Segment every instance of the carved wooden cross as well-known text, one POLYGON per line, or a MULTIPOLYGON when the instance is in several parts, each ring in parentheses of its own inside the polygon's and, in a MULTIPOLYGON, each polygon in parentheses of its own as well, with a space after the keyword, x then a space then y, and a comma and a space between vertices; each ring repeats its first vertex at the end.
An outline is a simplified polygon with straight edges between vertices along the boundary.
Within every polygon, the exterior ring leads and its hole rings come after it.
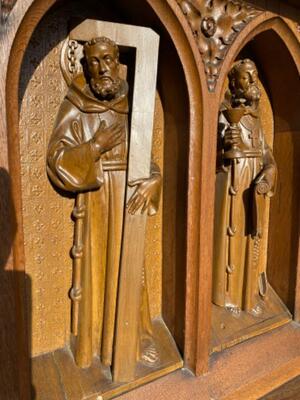
POLYGON ((258 148, 260 143, 259 142, 260 137, 259 132, 259 130, 254 128, 251 133, 250 135, 249 133, 249 137, 252 141, 252 147, 257 148, 258 148))

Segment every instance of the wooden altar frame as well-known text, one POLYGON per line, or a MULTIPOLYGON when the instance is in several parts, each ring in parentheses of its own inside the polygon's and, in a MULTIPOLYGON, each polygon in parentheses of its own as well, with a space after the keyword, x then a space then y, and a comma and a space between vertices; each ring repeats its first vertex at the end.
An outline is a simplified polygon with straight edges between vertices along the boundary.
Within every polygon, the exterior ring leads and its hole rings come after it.
MULTIPOLYGON (((300 12, 277 1, 253 1, 253 3, 271 11, 265 11, 249 23, 238 36, 227 53, 214 93, 208 92, 204 67, 199 51, 188 23, 175 0, 146 0, 166 27, 175 45, 184 69, 190 101, 190 131, 188 209, 187 253, 186 257, 187 269, 187 279, 185 333, 185 349, 184 354, 185 366, 199 375, 208 371, 209 361, 211 295, 214 186, 215 172, 213 166, 215 162, 216 146, 215 133, 217 129, 217 118, 224 80, 230 66, 241 49, 249 40, 259 33, 271 29, 284 39, 288 48, 300 64, 299 44, 296 40, 295 34, 278 14, 300 21, 300 12)), ((15 272, 14 287, 15 305, 11 305, 11 312, 15 315, 16 327, 16 337, 12 336, 12 346, 17 350, 19 394, 22 399, 29 399, 30 385, 30 374, 24 306, 24 270, 25 266, 22 221, 19 145, 18 94, 19 78, 22 60, 32 33, 43 16, 56 2, 55 0, 19 0, 11 14, 7 25, 2 28, 1 36, 0 101, 1 166, 8 171, 12 179, 12 191, 18 226, 12 250, 12 257, 8 260, 6 270, 15 272)), ((295 320, 300 321, 300 273, 296 281, 295 320)), ((296 269, 300 270, 300 250, 296 269)))

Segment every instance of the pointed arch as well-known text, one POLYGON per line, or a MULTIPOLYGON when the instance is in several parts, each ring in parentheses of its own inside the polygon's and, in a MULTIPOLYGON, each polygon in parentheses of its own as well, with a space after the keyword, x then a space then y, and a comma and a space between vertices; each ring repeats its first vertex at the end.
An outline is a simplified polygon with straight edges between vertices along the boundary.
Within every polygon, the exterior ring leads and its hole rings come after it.
MULTIPOLYGON (((208 165, 207 159, 202 157, 211 147, 211 138, 206 138, 202 136, 204 120, 203 114, 209 110, 209 103, 204 111, 203 101, 205 82, 205 74, 198 50, 189 29, 185 29, 187 24, 175 0, 144 0, 149 4, 165 27, 173 42, 181 62, 187 87, 189 107, 189 147, 187 224, 190 228, 186 230, 187 240, 187 248, 185 258, 187 286, 191 289, 186 301, 185 312, 186 332, 184 336, 190 338, 185 343, 185 358, 186 366, 195 370, 197 362, 200 359, 203 366, 207 365, 208 355, 208 337, 203 341, 204 345, 199 345, 201 327, 209 324, 210 317, 206 310, 209 299, 205 292, 199 292, 199 282, 207 279, 207 272, 203 269, 199 270, 200 261, 200 254, 206 254, 201 250, 201 246, 206 246, 206 242, 199 239, 200 222, 205 224, 207 204, 205 193, 210 187, 205 188, 206 183, 201 181, 201 177, 208 165)), ((12 189, 15 208, 18 219, 17 223, 18 227, 13 249, 14 269, 20 271, 25 271, 24 239, 23 234, 20 155, 19 136, 19 127, 18 102, 19 80, 23 58, 32 35, 37 26, 47 12, 57 3, 63 4, 63 1, 53 0, 34 0, 28 1, 25 12, 20 16, 20 8, 13 10, 19 13, 20 20, 15 27, 16 31, 8 59, 6 82, 6 110, 8 161, 9 169, 12 180, 12 189)), ((24 285, 22 281, 17 288, 20 310, 24 305, 24 285)), ((213 218, 209 214, 207 218, 213 218)))
POLYGON ((279 180, 277 192, 271 202, 268 253, 268 274, 271 284, 298 321, 300 313, 299 288, 299 275, 298 271, 300 266, 299 251, 299 215, 300 191, 299 187, 300 151, 300 120, 299 115, 300 93, 300 43, 292 29, 282 17, 267 12, 263 15, 258 17, 250 23, 245 31, 241 33, 228 53, 226 61, 224 62, 217 88, 218 104, 222 101, 223 86, 230 67, 244 49, 248 49, 253 56, 267 90, 272 106, 274 117, 274 155, 277 162, 279 173, 279 180))

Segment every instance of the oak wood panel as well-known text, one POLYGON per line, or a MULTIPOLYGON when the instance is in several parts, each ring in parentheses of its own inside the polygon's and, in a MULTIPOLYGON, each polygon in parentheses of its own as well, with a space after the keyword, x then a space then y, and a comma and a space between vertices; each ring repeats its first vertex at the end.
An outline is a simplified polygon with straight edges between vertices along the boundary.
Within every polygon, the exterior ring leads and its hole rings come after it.
POLYGON ((64 399, 64 394, 62 385, 61 385, 59 376, 55 361, 52 352, 44 355, 39 359, 33 359, 32 366, 32 375, 33 379, 32 383, 33 387, 33 398, 36 400, 59 400, 64 399), (42 392, 38 389, 42 387, 43 388, 42 392))
POLYGON ((91 400, 110 399, 122 393, 160 377, 179 368, 183 365, 182 361, 175 346, 172 338, 161 319, 154 320, 154 335, 160 338, 159 346, 158 350, 160 355, 159 363, 155 366, 148 366, 138 363, 136 368, 134 381, 123 383, 111 381, 111 375, 109 367, 102 367, 99 358, 94 358, 92 365, 88 368, 80 368, 76 366, 70 348, 59 349, 54 352, 38 356, 33 359, 33 384, 36 400, 91 400))
POLYGON ((260 400, 296 400, 299 398, 300 388, 300 377, 296 377, 270 393, 262 397, 260 400))
MULTIPOLYGON (((250 383, 245 385, 239 390, 233 393, 228 396, 226 396, 224 400, 257 400, 259 396, 261 400, 265 399, 265 397, 260 397, 264 393, 265 393, 275 385, 279 385, 288 379, 290 379, 298 374, 300 358, 295 358, 295 359, 275 369, 270 373, 265 376, 263 381, 259 380, 250 383)), ((280 400, 284 400, 281 397, 280 400)))
POLYGON ((299 268, 298 262, 299 210, 299 156, 300 152, 299 131, 299 117, 298 106, 300 99, 300 91, 299 72, 300 64, 299 59, 300 49, 296 47, 289 47, 294 49, 293 59, 283 41, 294 43, 292 32, 288 32, 281 38, 271 31, 266 31, 258 35, 248 46, 256 60, 262 73, 263 78, 267 86, 272 105, 274 116, 274 156, 278 166, 278 176, 277 193, 271 201, 269 241, 268 254, 268 276, 275 290, 292 312, 299 312, 294 308, 297 269, 299 268), (274 64, 273 60, 277 57, 278 61, 274 64), (265 46, 272 41, 272 46, 265 46), (284 86, 278 83, 285 81, 284 86), (298 60, 298 65, 293 62, 298 60))
POLYGON ((11 181, 8 173, 5 168, 0 168, 0 239, 1 243, 0 252, 0 322, 1 329, 0 344, 0 363, 1 367, 0 380, 0 384, 3 389, 2 395, 4 400, 15 400, 18 396, 18 386, 16 378, 18 371, 17 336, 18 322, 16 319, 16 300, 14 294, 15 291, 14 280, 17 273, 6 268, 12 265, 11 253, 11 249, 16 230, 16 218, 14 210, 12 206, 11 181))
POLYGON ((279 174, 278 185, 278 198, 274 198, 274 202, 271 202, 271 222, 270 239, 268 252, 270 256, 268 268, 270 281, 276 291, 293 313, 294 311, 297 267, 299 246, 299 217, 300 213, 299 209, 300 199, 300 131, 295 132, 279 132, 275 140, 274 155, 278 161, 279 174))
POLYGON ((172 398, 179 400, 209 400, 213 399, 218 400, 255 400, 281 385, 283 382, 295 377, 299 373, 300 363, 300 350, 298 343, 300 336, 300 328, 298 324, 293 323, 286 326, 260 336, 211 357, 209 371, 206 375, 196 378, 184 370, 176 372, 120 397, 120 400, 146 400, 153 399, 166 400, 172 398))
POLYGON ((299 21, 300 19, 300 6, 298 0, 285 0, 287 1, 281 0, 247 0, 247 3, 249 3, 258 7, 272 12, 277 13, 293 20, 299 21))
MULTIPOLYGON (((0 320, 2 331, 0 347, 1 363, 1 383, 3 400, 30 399, 30 367, 28 349, 28 334, 25 321, 24 294, 24 263, 21 204, 20 199, 20 181, 14 173, 18 168, 18 158, 16 153, 8 152, 8 148, 13 148, 16 143, 13 138, 13 132, 7 132, 7 90, 8 83, 6 78, 10 52, 17 28, 29 4, 29 1, 18 2, 4 24, 0 24, 0 146, 1 150, 0 154, 1 182, 6 185, 1 187, 1 206, 1 235, 3 239, 1 249, 1 274, 0 285, 1 293, 0 320)), ((18 105, 16 100, 13 112, 17 116, 18 105)), ((17 75, 16 70, 10 72, 17 75)))
POLYGON ((248 313, 243 313, 237 318, 234 317, 231 312, 222 307, 220 307, 213 305, 212 322, 212 341, 211 346, 212 352, 220 351, 250 338, 256 336, 283 325, 291 321, 292 317, 282 302, 271 287, 269 287, 267 298, 265 299, 264 310, 261 316, 254 316, 248 313))
MULTIPOLYGON (((204 69, 198 49, 185 18, 177 4, 174 0, 161 1, 152 0, 148 2, 163 22, 167 32, 163 33, 171 36, 181 61, 188 89, 189 113, 189 122, 186 113, 185 119, 175 124, 173 113, 178 114, 174 104, 165 112, 166 131, 170 130, 169 135, 176 131, 181 135, 185 135, 185 125, 189 123, 189 177, 187 223, 186 231, 178 233, 178 246, 181 246, 180 239, 186 232, 187 250, 185 257, 187 270, 186 275, 186 286, 180 268, 184 266, 181 255, 176 271, 179 281, 169 278, 174 270, 168 264, 164 282, 165 289, 169 283, 164 306, 164 314, 170 312, 172 316, 168 320, 172 333, 175 332, 176 338, 182 341, 176 331, 182 330, 182 322, 178 324, 178 305, 182 298, 173 298, 177 288, 182 293, 187 288, 185 311, 185 318, 184 353, 186 365, 195 371, 197 362, 197 353, 201 352, 201 364, 198 369, 199 373, 207 369, 209 341, 210 332, 205 328, 209 322, 209 315, 206 311, 206 304, 209 304, 209 287, 202 286, 200 308, 198 307, 199 281, 198 275, 199 265, 199 227, 200 217, 199 200, 200 196, 205 197, 205 191, 201 192, 201 162, 200 157, 201 151, 202 121, 203 110, 202 105, 203 88, 200 82, 200 78, 205 82, 204 69), (202 337, 200 341, 197 334, 198 324, 198 311, 204 319, 201 323, 202 337)), ((140 7, 140 1, 131 1, 133 7, 131 23, 135 23, 139 15, 145 15, 145 10, 140 7)), ((178 205, 183 205, 184 194, 178 192, 177 197, 178 205)), ((174 191, 175 182, 168 179, 167 185, 174 191)), ((160 93, 164 104, 163 79, 160 86, 160 93)), ((211 218, 202 208, 202 220, 211 218)), ((207 237, 202 246, 210 248, 211 244, 207 237)), ((157 25, 152 25, 153 21, 148 13, 149 18, 144 20, 157 29, 157 25)), ((176 221, 173 220, 168 228, 172 228, 178 220, 176 215, 176 221)), ((168 158, 175 157, 177 149, 175 146, 173 155, 169 154, 168 158)), ((173 247, 177 245, 169 239, 168 245, 173 247)), ((173 103, 183 101, 183 99, 174 99, 173 103)), ((168 57, 162 50, 161 58, 168 57)), ((182 138, 176 142, 178 146, 182 143, 182 138)), ((169 247, 166 257, 172 252, 169 247)), ((172 214, 172 209, 168 209, 168 214, 172 214)), ((124 13, 128 6, 123 5, 124 13)), ((168 66, 174 63, 169 59, 168 66)), ((181 170, 181 182, 184 172, 181 170)), ((206 263, 203 267, 203 273, 207 265, 206 263)), ((172 149, 173 141, 169 140, 172 149)), ((180 116, 184 112, 181 107, 180 116)), ((172 96, 170 90, 167 96, 172 96)), ((179 314, 183 307, 180 305, 179 314)), ((172 79, 169 73, 168 80, 172 79)), ((208 273, 208 281, 210 278, 210 273, 208 273)), ((183 86, 181 81, 179 86, 183 86)), ((165 193, 169 190, 165 188, 165 193)))
MULTIPOLYGON (((204 175, 201 175, 200 160, 201 145, 198 137, 201 126, 201 116, 202 110, 199 106, 202 97, 196 94, 197 90, 201 87, 194 73, 196 67, 193 62, 189 58, 192 54, 190 48, 185 49, 186 41, 182 39, 177 42, 177 47, 181 53, 181 57, 185 62, 184 69, 189 72, 188 82, 191 93, 191 110, 190 114, 191 118, 191 146, 190 173, 189 212, 189 221, 194 223, 188 233, 190 240, 188 246, 189 276, 188 274, 189 296, 187 318, 187 326, 189 326, 189 335, 188 339, 189 343, 186 347, 188 356, 192 362, 187 363, 193 367, 196 363, 193 350, 198 347, 198 335, 195 333, 198 322, 196 317, 197 313, 206 312, 205 306, 203 307, 207 302, 204 297, 208 293, 206 288, 199 303, 201 306, 199 310, 198 305, 199 277, 197 273, 199 265, 199 210, 197 210, 199 202, 199 196, 205 196, 204 193, 200 194, 200 184, 204 175), (195 88, 195 91, 190 88, 193 84, 195 88)), ((4 160, 3 165, 7 167, 6 148, 7 150, 6 137, 6 126, 2 129, 5 122, 4 90, 7 58, 12 39, 19 24, 21 13, 17 19, 11 31, 9 40, 3 42, 5 43, 3 54, 5 56, 0 58, 4 63, 4 68, 0 70, 2 74, 1 81, 1 108, 4 118, 0 118, 1 128, 1 148, 5 151, 0 153, 4 160)), ((37 6, 32 11, 37 14, 33 19, 27 18, 24 22, 27 29, 21 29, 22 35, 19 36, 21 46, 15 49, 14 56, 22 56, 22 45, 26 46, 28 39, 33 28, 40 17, 52 2, 45 2, 36 2, 37 6)), ((203 320, 201 325, 202 333, 206 338, 202 336, 202 348, 201 353, 197 352, 205 369, 206 365, 205 357, 207 348, 205 345, 209 336, 205 323, 209 318, 209 313, 202 316, 203 320)), ((173 30, 173 35, 178 38, 182 33, 181 28, 178 28, 178 22, 174 21, 174 15, 166 13, 165 24, 173 30)), ((11 166, 17 165, 18 161, 15 150, 18 149, 17 140, 18 138, 16 129, 11 129, 10 133, 14 139, 9 141, 12 150, 12 155, 16 158, 11 161, 11 166)), ((32 1, 23 1, 19 0, 13 12, 10 22, 13 25, 13 20, 20 11, 19 4, 25 9, 32 1)), ((11 102, 11 111, 17 110, 16 91, 14 96, 11 92, 8 101, 11 102)), ((19 68, 17 59, 11 64, 16 66, 12 69, 10 78, 13 82, 14 75, 18 75, 19 68)), ((15 256, 15 265, 22 269, 21 256, 18 258, 18 250, 16 250, 15 256)), ((154 7, 166 11, 166 3, 159 3, 153 1, 154 7)), ((14 176, 18 181, 18 168, 12 168, 14 176)), ((14 190, 17 195, 21 189, 16 182, 14 190)), ((22 241, 19 236, 17 243, 20 251, 22 248, 22 241)), ((25 363, 21 364, 21 375, 26 371, 25 363)), ((209 258, 207 252, 203 260, 209 264, 209 258)), ((207 221, 204 216, 201 222, 208 222, 212 216, 208 215, 207 221)), ((17 211, 21 214, 21 208, 17 201, 17 211)), ((209 249, 210 244, 209 241, 204 246, 209 249)), ((170 1, 175 10, 176 7, 174 2, 170 1)), ((16 88, 16 84, 12 83, 12 89, 16 88)), ((18 294, 22 292, 18 287, 17 289, 18 294)), ((201 229, 205 230, 205 226, 201 225, 201 229)), ((21 354, 24 347, 20 346, 21 354)), ((207 212, 203 207, 201 212, 207 212)), ((198 57, 199 65, 201 65, 201 61, 198 57)), ((202 272, 202 278, 206 275, 202 272)), ((22 380, 26 383, 26 378, 22 380)), ((210 142, 208 141, 205 146, 210 142)), ((210 201, 207 202, 211 205, 210 201)))
MULTIPOLYGON (((299 325, 293 323, 289 325, 250 340, 241 345, 236 346, 212 357, 208 374, 203 377, 195 378, 187 370, 177 371, 162 378, 118 397, 123 400, 147 400, 151 398, 162 400, 173 398, 177 400, 188 400, 192 399, 207 400, 215 399, 222 400, 228 399, 249 400, 255 400, 265 395, 287 381, 296 377, 300 367, 300 350, 298 344, 300 337, 300 330, 299 325)), ((80 372, 81 377, 75 378, 71 366, 75 364, 68 355, 60 350, 53 355, 56 359, 56 367, 60 368, 59 363, 64 363, 65 373, 72 379, 66 380, 66 375, 62 375, 65 389, 68 384, 70 389, 66 393, 71 393, 72 389, 85 390, 91 385, 93 377, 83 377, 84 371, 80 372), (58 355, 63 358, 58 360, 58 355)), ((66 400, 63 396, 55 400, 66 400)), ((41 381, 41 388, 44 383, 41 381)))

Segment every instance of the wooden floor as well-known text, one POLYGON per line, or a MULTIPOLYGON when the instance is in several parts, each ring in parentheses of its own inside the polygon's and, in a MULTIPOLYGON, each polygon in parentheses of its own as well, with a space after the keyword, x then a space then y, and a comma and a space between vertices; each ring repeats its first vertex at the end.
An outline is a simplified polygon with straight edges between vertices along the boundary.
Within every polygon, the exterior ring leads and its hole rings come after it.
MULTIPOLYGON (((119 400, 231 400, 300 400, 300 391, 297 395, 297 386, 300 382, 299 376, 300 372, 300 325, 293 322, 228 349, 222 352, 213 354, 211 358, 209 372, 204 376, 195 378, 188 370, 178 370, 152 382, 119 396, 119 400)), ((38 393, 43 388, 42 396, 37 393, 36 400, 51 400, 80 399, 80 391, 84 382, 89 382, 89 388, 100 383, 94 378, 98 372, 94 371, 92 375, 88 374, 79 381, 78 378, 69 381, 70 397, 61 397, 61 377, 58 376, 55 364, 46 359, 42 369, 41 365, 33 364, 33 384, 38 393)), ((96 400, 102 400, 102 396, 97 396, 96 400)))
POLYGON ((296 378, 295 378, 268 394, 262 397, 260 400, 299 400, 300 398, 300 376, 296 378))
POLYGON ((213 304, 212 313, 212 327, 211 352, 218 352, 242 342, 250 338, 272 330, 291 321, 292 317, 288 310, 273 289, 269 286, 267 296, 265 300, 262 304, 264 308, 262 314, 254 316, 247 312, 241 312, 238 316, 234 316, 230 311, 223 307, 220 307, 213 304))
POLYGON ((120 394, 158 378, 182 367, 183 363, 174 341, 164 323, 160 318, 153 321, 153 331, 155 340, 160 357, 156 365, 146 365, 141 362, 137 363, 135 381, 127 383, 120 383, 112 382, 110 368, 101 366, 99 358, 94 359, 92 365, 88 368, 83 369, 76 366, 71 352, 69 348, 60 349, 50 353, 39 356, 33 359, 32 364, 32 376, 33 400, 105 400, 110 399, 120 394))
POLYGON ((300 400, 300 391, 298 397, 262 397, 274 390, 272 396, 276 394, 276 389, 286 382, 296 378, 300 373, 300 325, 291 323, 273 331, 251 339, 243 343, 213 355, 211 361, 210 369, 207 375, 196 378, 187 371, 183 370, 174 372, 160 379, 121 396, 117 400, 171 400, 243 400, 280 400, 300 400))

